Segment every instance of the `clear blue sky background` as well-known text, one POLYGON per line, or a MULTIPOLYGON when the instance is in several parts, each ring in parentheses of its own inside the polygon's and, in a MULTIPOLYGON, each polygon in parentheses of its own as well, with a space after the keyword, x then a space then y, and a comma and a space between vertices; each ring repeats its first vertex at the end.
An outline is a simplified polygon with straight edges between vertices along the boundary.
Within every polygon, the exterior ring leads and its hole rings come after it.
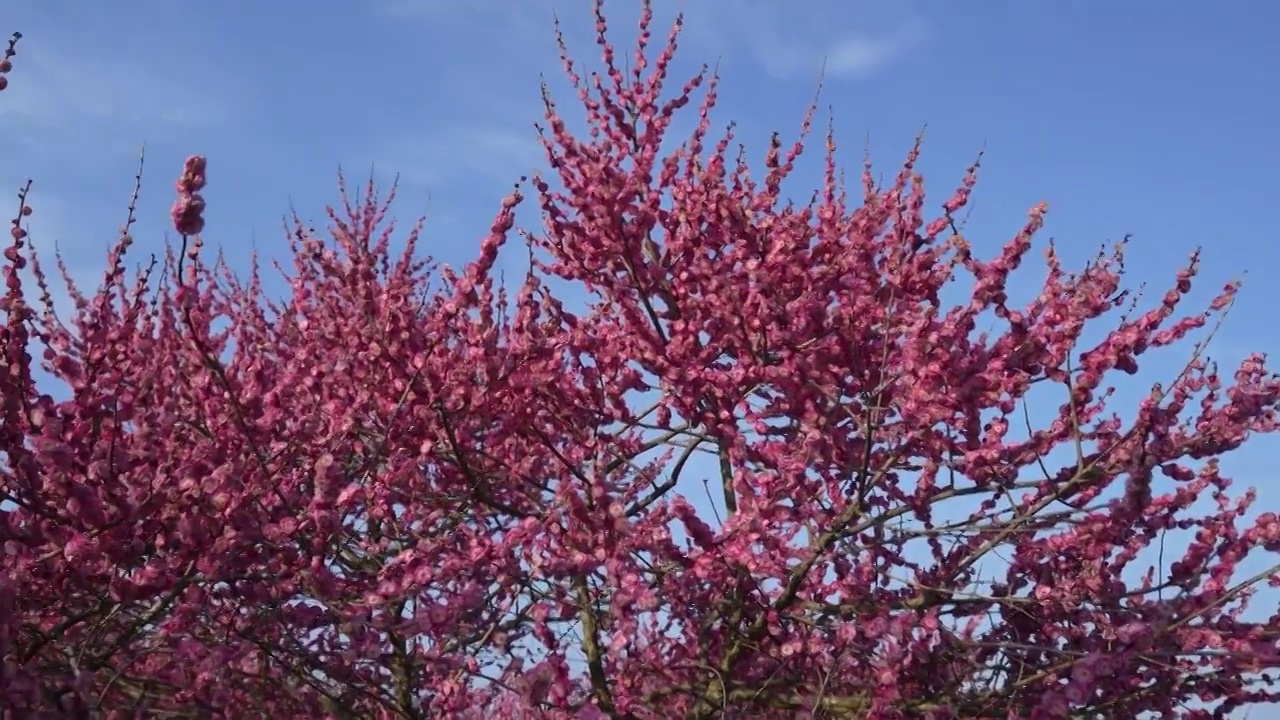
MULTIPOLYGON (((1247 270, 1246 290, 1214 347, 1224 361, 1280 348, 1274 321, 1280 306, 1280 248, 1273 231, 1280 168, 1280 5, 1266 2, 842 2, 743 0, 657 1, 659 35, 679 9, 688 19, 678 75, 717 60, 724 76, 720 121, 738 120, 741 137, 758 158, 770 131, 794 132, 826 58, 824 103, 833 107, 846 164, 856 170, 866 137, 883 173, 891 175, 919 129, 928 124, 923 167, 937 206, 981 147, 987 150, 969 232, 979 247, 990 252, 1015 232, 1034 202, 1050 202, 1048 230, 1078 263, 1104 243, 1132 232, 1129 278, 1162 293, 1193 246, 1206 247, 1201 297, 1247 270)), ((411 0, 170 3, 157 1, 7 0, 0 11, 0 31, 25 33, 10 89, 0 95, 0 187, 14 188, 29 175, 37 180, 32 226, 39 244, 60 243, 78 276, 93 280, 124 213, 139 145, 148 147, 138 257, 163 245, 172 181, 187 153, 209 156, 209 241, 242 258, 253 242, 269 256, 284 252, 279 219, 292 200, 305 217, 320 219, 340 164, 355 178, 402 173, 402 218, 427 213, 431 253, 455 265, 471 258, 497 204, 516 177, 542 164, 531 123, 540 119, 538 79, 543 72, 571 116, 578 114, 560 76, 548 2, 411 0)), ((1243 484, 1259 485, 1262 509, 1280 509, 1272 461, 1280 442, 1260 441, 1229 464, 1243 484)), ((596 61, 587 2, 562 0, 556 5, 579 60, 596 61)), ((624 41, 633 36, 636 2, 615 0, 607 7, 624 41)), ((1176 358, 1150 367, 1133 394, 1168 378, 1176 358)), ((1023 277, 1029 291, 1040 277, 1036 262, 1023 277)))

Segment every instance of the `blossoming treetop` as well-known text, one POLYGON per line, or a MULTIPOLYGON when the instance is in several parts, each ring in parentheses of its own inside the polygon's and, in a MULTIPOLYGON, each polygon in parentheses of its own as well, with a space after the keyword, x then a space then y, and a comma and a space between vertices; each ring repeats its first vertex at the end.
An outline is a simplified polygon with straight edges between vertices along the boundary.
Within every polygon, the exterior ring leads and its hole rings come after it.
POLYGON ((331 211, 326 236, 293 221, 287 298, 266 296, 257 263, 243 280, 203 252, 205 158, 186 162, 172 219, 184 245, 156 268, 125 272, 133 215, 110 254, 102 285, 62 320, 23 223, 32 208, 23 190, 5 257, 4 331, 0 345, 0 705, 23 717, 124 717, 427 718, 921 718, 1212 717, 1277 695, 1258 673, 1278 669, 1277 616, 1255 623, 1241 615, 1252 590, 1278 575, 1239 576, 1245 557, 1280 553, 1280 523, 1272 512, 1245 522, 1252 491, 1233 496, 1216 460, 1258 433, 1275 431, 1280 382, 1253 356, 1225 376, 1192 344, 1185 367, 1122 418, 1108 403, 1113 376, 1136 373, 1147 351, 1182 342, 1229 309, 1235 284, 1200 312, 1179 309, 1197 271, 1194 258, 1155 307, 1139 313, 1121 286, 1121 248, 1071 273, 1048 245, 1040 293, 1016 307, 1005 292, 1045 219, 1043 204, 994 258, 980 259, 951 220, 974 188, 976 165, 936 213, 926 205, 915 147, 890 183, 843 184, 829 133, 824 180, 809 205, 787 204, 781 190, 810 134, 788 146, 775 136, 759 169, 730 154, 733 133, 712 134, 717 79, 702 74, 664 96, 679 25, 653 54, 647 5, 630 71, 621 69, 597 4, 604 73, 587 77, 565 60, 591 130, 575 137, 549 99, 542 138, 552 170, 505 198, 475 260, 456 273, 420 257, 417 226, 396 253, 387 205, 372 188, 331 211), (511 293, 493 278, 527 194, 541 208, 543 227, 523 235, 533 268, 511 293), (719 518, 686 497, 697 453, 713 459, 719 518), (1056 418, 1033 428, 1023 413, 1032 386, 1060 387, 1056 418), (1147 568, 1141 552, 1173 529, 1195 536, 1170 564, 1147 568), (692 102, 701 122, 677 149, 663 152, 673 117, 692 102), (551 294, 548 278, 575 283, 592 301, 575 312, 551 294), (973 279, 967 299, 951 307, 941 294, 960 275, 973 279), (60 401, 33 379, 38 366, 67 385, 60 401), (982 561, 1004 558, 997 578, 980 576, 982 561), (1101 324, 1112 329, 1095 345, 1082 338, 1101 324), (1218 501, 1205 513, 1192 507, 1206 493, 1218 501))

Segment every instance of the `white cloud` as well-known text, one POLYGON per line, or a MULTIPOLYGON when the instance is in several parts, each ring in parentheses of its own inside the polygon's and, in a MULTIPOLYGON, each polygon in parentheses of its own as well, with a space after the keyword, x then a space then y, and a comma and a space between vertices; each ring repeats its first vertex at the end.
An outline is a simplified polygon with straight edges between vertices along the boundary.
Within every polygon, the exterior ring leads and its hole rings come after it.
MULTIPOLYGON (((446 103, 461 117, 448 124, 408 127, 393 122, 369 153, 379 171, 400 173, 404 181, 441 190, 461 180, 506 184, 547 164, 530 122, 541 119, 542 109, 536 93, 539 70, 544 72, 572 125, 580 113, 559 75, 553 40, 552 9, 557 8, 574 57, 594 69, 599 65, 589 4, 573 5, 534 0, 515 6, 490 0, 467 3, 442 3, 429 0, 378 0, 369 11, 401 21, 419 23, 431 32, 463 37, 476 34, 475 51, 450 56, 447 79, 442 80, 432 101, 446 103)), ((712 2, 657 3, 650 50, 657 53, 678 11, 686 14, 677 76, 683 78, 692 67, 721 58, 738 66, 730 71, 740 77, 815 80, 823 66, 829 79, 864 77, 894 62, 928 38, 927 25, 905 4, 888 8, 855 0, 850 6, 802 0, 784 6, 769 0, 724 0, 712 2)), ((619 54, 631 53, 640 3, 609 0, 604 7, 619 54)))
POLYGON ((118 51, 108 60, 95 56, 64 37, 46 34, 36 37, 34 33, 23 41, 10 78, 10 84, 0 101, 0 123, 5 129, 7 141, 40 153, 65 157, 100 152, 134 152, 142 141, 160 139, 171 133, 217 124, 228 116, 230 104, 190 69, 147 62, 145 58, 118 51))
POLYGON ((70 124, 86 119, 184 124, 207 124, 218 119, 225 108, 222 103, 211 102, 192 80, 124 57, 116 56, 106 65, 92 58, 33 43, 21 50, 20 65, 12 73, 13 98, 6 98, 3 112, 21 119, 70 124))
MULTIPOLYGON (((715 57, 747 59, 776 80, 817 73, 825 62, 828 74, 838 77, 860 77, 885 67, 927 39, 928 26, 910 3, 879 3, 857 0, 836 4, 823 0, 793 0, 787 4, 769 0, 719 0, 712 2, 656 3, 654 41, 660 43, 677 11, 686 14, 685 41, 700 44, 680 54, 714 62, 715 57)), ((435 0, 382 0, 372 6, 376 12, 400 19, 417 21, 437 29, 447 25, 452 31, 472 30, 503 39, 494 47, 501 52, 526 52, 531 43, 551 40, 553 10, 558 10, 563 26, 572 36, 577 29, 588 42, 593 42, 594 27, 587 2, 576 5, 533 0, 515 5, 494 0, 474 0, 468 3, 448 3, 435 0)), ((611 1, 604 4, 612 32, 628 46, 640 3, 611 1)))
POLYGON ((689 21, 686 26, 691 34, 722 55, 747 57, 774 79, 814 77, 824 66, 828 77, 858 78, 882 69, 928 39, 928 28, 922 18, 911 10, 909 3, 893 5, 891 9, 859 2, 836 6, 829 3, 800 0, 785 5, 764 0, 727 0, 720 4, 690 4, 687 10, 689 21))
POLYGON ((825 67, 828 72, 840 76, 861 76, 879 69, 888 63, 896 59, 913 45, 917 33, 910 29, 885 38, 850 37, 839 41, 828 50, 825 67))

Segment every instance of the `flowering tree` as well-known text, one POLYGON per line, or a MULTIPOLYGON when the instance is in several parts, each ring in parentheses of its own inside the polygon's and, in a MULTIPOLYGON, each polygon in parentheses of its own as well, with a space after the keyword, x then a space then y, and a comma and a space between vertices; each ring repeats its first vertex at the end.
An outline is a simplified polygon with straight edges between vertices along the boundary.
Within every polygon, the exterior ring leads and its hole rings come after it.
POLYGON ((586 80, 564 55, 591 131, 574 137, 549 99, 543 140, 553 174, 522 185, 541 209, 543 228, 523 235, 532 269, 510 295, 494 278, 495 262, 512 235, 522 191, 505 199, 475 261, 456 273, 419 257, 417 227, 394 252, 387 204, 371 188, 330 213, 327 237, 293 219, 288 298, 275 302, 264 291, 258 262, 244 279, 202 251, 205 158, 187 160, 172 217, 184 245, 154 267, 126 273, 132 210, 98 289, 61 319, 22 220, 33 212, 22 192, 6 254, 0 423, 0 717, 523 718, 1034 718, 1221 717, 1240 705, 1273 700, 1279 615, 1251 623, 1241 615, 1252 591, 1278 574, 1239 577, 1245 556, 1280 552, 1280 522, 1272 512, 1245 522, 1252 492, 1232 500, 1216 460, 1258 432, 1275 431, 1280 382, 1253 356, 1225 379, 1194 345, 1184 369, 1123 417, 1107 406, 1111 378, 1223 315, 1237 290, 1228 285, 1204 312, 1178 312, 1195 274, 1194 260, 1154 308, 1141 313, 1121 287, 1120 250, 1069 273, 1049 246, 1041 292, 1020 307, 1005 292, 1043 220, 1043 205, 992 260, 978 259, 952 220, 974 187, 976 166, 929 220, 914 149, 890 184, 877 185, 868 166, 851 198, 835 165, 835 140, 827 135, 825 180, 808 206, 785 203, 781 189, 809 133, 789 147, 775 137, 757 174, 729 155, 733 135, 712 136, 715 77, 701 75, 663 96, 679 25, 654 57, 646 6, 631 70, 621 70, 597 6, 605 72, 586 80), (1140 554, 1175 529, 1195 535, 1175 562, 1147 567, 1140 554), (661 151, 676 111, 694 102, 701 122, 677 150, 661 151), (1056 418, 1032 428, 1025 400, 1034 387, 1056 395, 1056 418), (576 313, 551 295, 548 278, 576 283, 592 300, 576 313), (961 275, 973 279, 967 300, 947 307, 940 294, 961 275), (58 399, 34 379, 37 368, 66 384, 58 399), (693 505, 711 471, 716 501, 693 505))

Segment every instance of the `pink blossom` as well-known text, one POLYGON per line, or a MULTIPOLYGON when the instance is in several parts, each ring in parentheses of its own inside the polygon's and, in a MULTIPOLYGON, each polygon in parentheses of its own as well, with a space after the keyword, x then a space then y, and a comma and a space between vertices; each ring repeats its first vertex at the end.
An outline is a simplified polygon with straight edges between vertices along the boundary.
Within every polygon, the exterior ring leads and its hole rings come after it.
POLYGON ((599 70, 563 61, 589 128, 576 136, 549 96, 540 134, 552 175, 526 179, 498 203, 471 262, 454 271, 423 260, 418 227, 395 230, 388 196, 344 185, 323 232, 292 219, 288 298, 275 303, 254 273, 242 280, 200 257, 208 163, 192 155, 180 171, 171 218, 188 251, 130 275, 128 231, 109 252, 102 287, 61 323, 27 238, 25 189, 5 247, 0 387, 0 707, 15 717, 203 716, 297 718, 793 718, 797 717, 928 718, 1196 717, 1188 702, 1275 703, 1280 615, 1247 616, 1250 588, 1276 579, 1280 521, 1272 511, 1251 519, 1252 491, 1235 489, 1218 460, 1278 426, 1280 382, 1257 355, 1222 373, 1201 358, 1127 407, 1112 388, 1230 307, 1236 284, 1191 308, 1198 255, 1133 313, 1124 293, 1123 246, 1073 269, 1040 236, 1048 205, 1030 207, 1019 228, 990 254, 953 227, 978 182, 976 160, 941 198, 926 202, 918 141, 884 184, 868 162, 846 187, 834 134, 820 139, 823 173, 812 204, 792 205, 782 190, 814 143, 812 107, 797 139, 772 138, 760 166, 739 158, 734 133, 714 118, 719 78, 703 74, 671 83, 680 22, 656 41, 649 4, 625 58, 597 3, 599 70), (1182 537, 1158 568, 1144 560, 1169 535, 1182 537), (1024 402, 1043 398, 1042 422, 1025 433, 1024 402), (502 281, 501 267, 533 258, 527 277, 502 281), (540 211, 540 223, 517 228, 517 210, 540 211), (37 372, 66 384, 54 398, 37 372), (568 308, 565 289, 593 304, 568 308), (1022 298, 1027 270, 1040 287, 1022 298))

